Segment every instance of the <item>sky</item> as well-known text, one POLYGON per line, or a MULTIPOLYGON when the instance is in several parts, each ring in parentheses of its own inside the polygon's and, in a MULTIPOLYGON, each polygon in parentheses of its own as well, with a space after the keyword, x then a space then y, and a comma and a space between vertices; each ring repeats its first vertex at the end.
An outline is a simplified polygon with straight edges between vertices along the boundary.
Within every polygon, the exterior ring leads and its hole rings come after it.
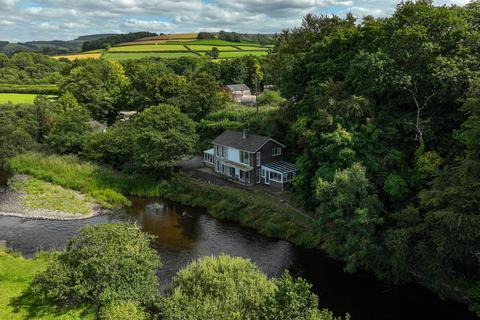
MULTIPOLYGON (((70 40, 82 35, 105 33, 123 33, 139 31, 147 31, 159 33, 173 33, 223 30, 250 33, 275 33, 287 28, 299 25, 303 16, 308 13, 323 14, 336 14, 341 16, 350 11, 357 17, 368 15, 379 17, 387 16, 393 12, 399 0, 177 0, 64 0, 0 0, 0 39, 12 42, 39 40, 70 40)), ((434 0, 435 5, 464 5, 470 0, 434 0)))

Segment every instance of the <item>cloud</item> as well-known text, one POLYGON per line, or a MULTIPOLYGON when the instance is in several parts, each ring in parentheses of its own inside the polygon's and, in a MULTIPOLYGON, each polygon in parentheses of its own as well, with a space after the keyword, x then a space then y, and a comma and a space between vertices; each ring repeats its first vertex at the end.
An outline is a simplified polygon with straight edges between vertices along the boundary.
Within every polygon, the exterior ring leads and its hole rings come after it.
MULTIPOLYGON (((308 13, 342 15, 350 12, 359 17, 366 15, 381 17, 391 14, 400 0, 233 0, 76 0, 0 0, 0 40, 19 41, 60 39, 69 40, 82 35, 100 33, 115 33, 135 31, 170 32, 186 32, 226 30, 230 31, 272 33, 281 31, 282 29, 299 25, 303 16, 308 13)), ((465 5, 469 0, 435 0, 434 3, 440 5, 465 5)))

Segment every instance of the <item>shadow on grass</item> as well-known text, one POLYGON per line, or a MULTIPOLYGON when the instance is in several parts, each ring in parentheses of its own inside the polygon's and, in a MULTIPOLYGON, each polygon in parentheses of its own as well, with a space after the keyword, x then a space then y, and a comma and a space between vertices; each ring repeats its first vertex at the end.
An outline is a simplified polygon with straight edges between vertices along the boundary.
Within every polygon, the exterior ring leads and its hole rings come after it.
POLYGON ((54 317, 63 315, 67 312, 82 309, 81 313, 79 314, 82 318, 95 312, 95 307, 83 305, 72 301, 66 301, 61 303, 57 303, 39 296, 39 295, 28 288, 19 296, 11 299, 9 304, 13 309, 14 314, 22 312, 26 315, 26 319, 31 319, 48 316, 54 317))

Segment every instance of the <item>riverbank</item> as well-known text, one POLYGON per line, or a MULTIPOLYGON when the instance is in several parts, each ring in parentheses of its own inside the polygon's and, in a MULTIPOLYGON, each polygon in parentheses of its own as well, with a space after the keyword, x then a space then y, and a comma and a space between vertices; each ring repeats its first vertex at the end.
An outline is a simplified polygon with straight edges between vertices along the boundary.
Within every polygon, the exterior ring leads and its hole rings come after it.
POLYGON ((70 190, 24 175, 15 175, 10 180, 9 185, 0 195, 0 215, 5 216, 12 216, 33 219, 68 220, 86 219, 107 212, 100 205, 88 197, 78 192, 70 190))

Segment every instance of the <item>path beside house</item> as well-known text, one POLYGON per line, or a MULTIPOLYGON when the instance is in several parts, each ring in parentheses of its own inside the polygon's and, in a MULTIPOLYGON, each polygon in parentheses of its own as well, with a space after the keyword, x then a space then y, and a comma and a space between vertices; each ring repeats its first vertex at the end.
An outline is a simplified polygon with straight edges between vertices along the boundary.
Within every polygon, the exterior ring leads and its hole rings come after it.
POLYGON ((286 206, 300 214, 312 218, 314 217, 314 213, 305 211, 295 206, 288 197, 289 193, 284 191, 261 184, 250 186, 245 186, 239 183, 231 181, 216 173, 210 168, 203 166, 203 158, 200 156, 196 156, 192 158, 183 160, 179 164, 179 165, 183 173, 190 177, 202 182, 226 187, 239 189, 250 192, 261 192, 277 199, 286 206))

